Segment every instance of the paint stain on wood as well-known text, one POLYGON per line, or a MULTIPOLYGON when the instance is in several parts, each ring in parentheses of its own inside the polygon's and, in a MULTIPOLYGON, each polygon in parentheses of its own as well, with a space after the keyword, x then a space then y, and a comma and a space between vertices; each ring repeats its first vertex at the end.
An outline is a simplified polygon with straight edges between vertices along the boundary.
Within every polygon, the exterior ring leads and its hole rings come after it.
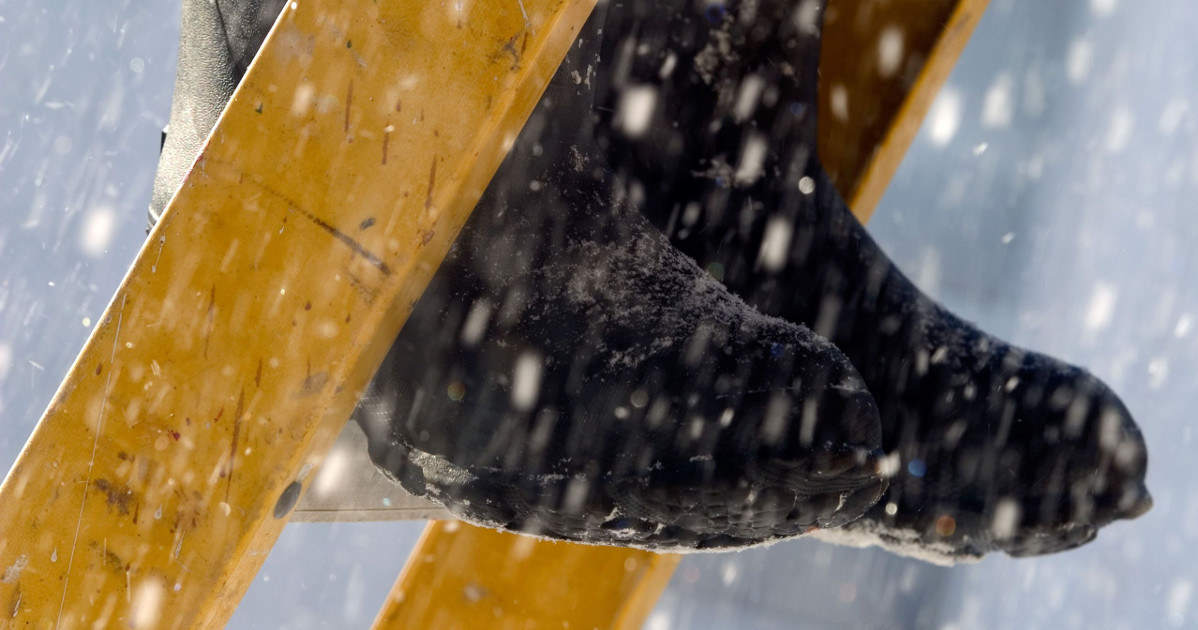
POLYGON ((106 479, 100 478, 92 481, 92 486, 106 496, 106 503, 109 510, 116 510, 119 515, 127 517, 137 506, 139 500, 135 492, 126 485, 116 485, 106 479))

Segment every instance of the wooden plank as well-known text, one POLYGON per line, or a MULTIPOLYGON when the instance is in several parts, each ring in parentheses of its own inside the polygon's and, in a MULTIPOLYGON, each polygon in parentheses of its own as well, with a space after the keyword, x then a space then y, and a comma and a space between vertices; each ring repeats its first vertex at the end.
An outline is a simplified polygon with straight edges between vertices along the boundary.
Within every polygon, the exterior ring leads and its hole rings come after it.
POLYGON ((821 81, 819 99, 819 153, 827 171, 856 214, 863 222, 871 216, 919 129, 937 93, 944 84, 990 0, 828 0, 821 53, 821 81))
POLYGON ((489 628, 568 628, 638 630, 666 586, 681 556, 609 547, 600 547, 539 540, 535 538, 480 528, 455 521, 430 523, 375 622, 373 628, 489 628))
POLYGON ((366 384, 514 138, 592 7, 592 0, 537 0, 449 3, 307 0, 289 3, 183 185, 146 244, 0 489, 0 616, 8 628, 164 628, 223 627, 366 384))

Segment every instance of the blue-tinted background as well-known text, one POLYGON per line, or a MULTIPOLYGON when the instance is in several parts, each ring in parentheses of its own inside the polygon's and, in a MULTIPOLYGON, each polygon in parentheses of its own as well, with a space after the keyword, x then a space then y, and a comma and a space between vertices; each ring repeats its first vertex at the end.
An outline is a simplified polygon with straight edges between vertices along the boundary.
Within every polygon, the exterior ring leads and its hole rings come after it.
MULTIPOLYGON (((845 549, 806 539, 740 554, 688 557, 646 627, 651 628, 934 628, 941 629, 1198 627, 1197 580, 1198 494, 1187 466, 1198 459, 1190 413, 1198 403, 1198 238, 1198 39, 1198 3, 1166 0, 994 0, 869 228, 917 283, 965 317, 1010 340, 1083 364, 1116 388, 1136 415, 1149 442, 1155 509, 1144 518, 1104 529, 1095 543, 1076 551, 1030 561, 991 557, 979 565, 944 569, 870 550, 845 549)), ((177 3, 68 0, 0 0, 0 470, 8 470, 141 243, 160 132, 169 112, 178 24, 177 3)), ((423 525, 417 523, 289 525, 232 622, 232 628, 349 628, 369 626, 423 525)))

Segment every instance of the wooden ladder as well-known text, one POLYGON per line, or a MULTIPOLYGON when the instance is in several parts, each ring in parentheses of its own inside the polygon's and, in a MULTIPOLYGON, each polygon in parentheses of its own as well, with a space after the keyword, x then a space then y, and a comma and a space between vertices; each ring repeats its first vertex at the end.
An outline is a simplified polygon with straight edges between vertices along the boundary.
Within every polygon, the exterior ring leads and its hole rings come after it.
MULTIPOLYGON (((223 628, 288 519, 422 518, 438 513, 426 504, 398 501, 386 510, 369 493, 305 496, 364 388, 589 14, 596 0, 530 0, 456 3, 304 0, 288 3, 176 196, 156 226, 0 489, 0 626, 28 628, 223 628)), ((444 520, 431 523, 375 622, 377 628, 496 627, 495 609, 509 627, 638 628, 664 588, 679 557, 631 550, 542 542, 444 520)), ((826 14, 819 151, 860 218, 868 218, 985 6, 987 0, 831 0, 826 14)), ((374 474, 359 447, 355 467, 366 480, 374 474)))

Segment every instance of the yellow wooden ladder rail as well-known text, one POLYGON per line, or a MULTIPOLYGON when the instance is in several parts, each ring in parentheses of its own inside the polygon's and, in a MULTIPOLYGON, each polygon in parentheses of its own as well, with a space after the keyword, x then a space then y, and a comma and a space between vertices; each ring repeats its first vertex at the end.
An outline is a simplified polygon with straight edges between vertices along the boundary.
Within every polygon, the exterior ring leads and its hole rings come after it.
MULTIPOLYGON (((145 246, 0 490, 0 625, 7 627, 221 627, 236 606, 369 378, 592 7, 594 0, 521 0, 515 3, 381 3, 365 0, 307 0, 287 6, 194 168, 145 246)), ((464 627, 462 595, 543 592, 540 603, 509 607, 512 623, 532 628, 596 618, 596 627, 636 627, 651 608, 677 557, 541 542, 449 524, 436 524, 428 532, 380 616, 379 627, 393 627, 404 602, 426 601, 424 618, 464 627), (445 591, 451 581, 422 582, 419 567, 491 580, 445 591), (585 612, 551 596, 563 591, 595 595, 585 612), (431 549, 434 559, 469 553, 472 562, 422 562, 431 549)), ((986 1, 938 0, 895 22, 901 24, 943 11, 949 26, 928 41, 907 40, 907 51, 930 59, 916 82, 901 85, 900 108, 870 123, 889 134, 866 159, 861 182, 898 159, 986 1)), ((902 2, 831 2, 829 28, 838 3, 852 11, 902 2)))
POLYGON ((594 0, 526 0, 452 3, 302 0, 286 7, 187 178, 141 252, 0 489, 0 625, 25 628, 222 628, 285 524, 288 514, 455 237, 593 6, 594 0))
MULTIPOLYGON (((673 574, 681 556, 573 544, 536 542, 520 536, 444 521, 430 523, 375 622, 375 630, 413 628, 588 628, 631 630, 640 628, 673 574)), ((916 133, 936 93, 940 89, 985 9, 989 0, 829 0, 826 10, 821 64, 819 152, 828 170, 862 222, 868 220, 916 133), (894 52, 897 40, 899 60, 882 58, 894 52)))

